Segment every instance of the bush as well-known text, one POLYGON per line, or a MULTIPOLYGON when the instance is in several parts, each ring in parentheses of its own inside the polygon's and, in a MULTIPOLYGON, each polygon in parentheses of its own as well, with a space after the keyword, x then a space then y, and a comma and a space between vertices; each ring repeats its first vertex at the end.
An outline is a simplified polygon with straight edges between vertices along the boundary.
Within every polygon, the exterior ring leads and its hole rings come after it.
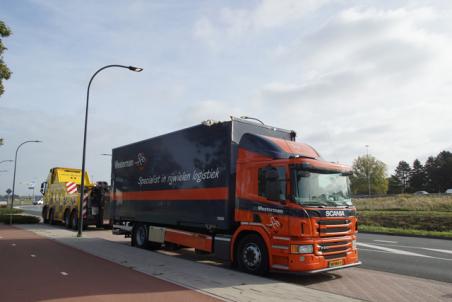
POLYGON ((0 208, 0 216, 3 215, 8 215, 12 213, 13 214, 18 214, 23 212, 23 210, 14 208, 12 209, 8 207, 9 208, 0 208))
POLYGON ((447 232, 452 230, 452 212, 415 211, 360 211, 358 214, 359 224, 368 226, 419 230, 430 231, 447 232))
MULTIPOLYGON (((17 214, 12 217, 13 224, 35 224, 40 222, 40 218, 35 216, 27 215, 17 215, 17 214)), ((0 215, 0 223, 2 222, 6 224, 9 224, 10 220, 10 215, 0 215)))

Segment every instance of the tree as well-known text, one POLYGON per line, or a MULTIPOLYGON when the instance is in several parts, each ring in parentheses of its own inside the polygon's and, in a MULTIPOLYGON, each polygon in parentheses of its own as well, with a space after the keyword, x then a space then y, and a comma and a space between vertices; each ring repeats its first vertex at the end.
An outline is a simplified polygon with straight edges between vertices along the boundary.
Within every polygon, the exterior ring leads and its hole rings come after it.
POLYGON ((7 48, 3 45, 2 40, 2 38, 7 37, 11 35, 11 30, 6 26, 4 22, 0 20, 0 96, 2 95, 4 91, 3 80, 7 80, 11 77, 11 72, 4 62, 3 59, 3 53, 7 48))
POLYGON ((413 165, 409 179, 410 189, 411 192, 426 190, 427 186, 427 177, 426 172, 423 166, 419 160, 415 159, 413 163, 413 165))
POLYGON ((449 188, 452 188, 452 153, 448 151, 441 151, 436 157, 430 156, 427 160, 424 167, 426 174, 427 183, 426 187, 429 192, 443 192, 449 188))
POLYGON ((392 175, 387 179, 388 181, 388 187, 387 194, 399 194, 401 191, 401 186, 400 182, 397 178, 396 176, 392 175))
POLYGON ((400 161, 397 166, 395 170, 395 177, 399 183, 400 184, 401 192, 399 193, 406 193, 409 186, 409 181, 411 170, 410 165, 405 161, 400 161))
POLYGON ((368 186, 369 178, 370 180, 371 194, 386 194, 388 187, 388 181, 386 178, 386 165, 382 162, 378 160, 374 157, 370 155, 368 157, 367 155, 356 158, 353 163, 353 173, 351 177, 351 188, 353 194, 369 194, 368 186))

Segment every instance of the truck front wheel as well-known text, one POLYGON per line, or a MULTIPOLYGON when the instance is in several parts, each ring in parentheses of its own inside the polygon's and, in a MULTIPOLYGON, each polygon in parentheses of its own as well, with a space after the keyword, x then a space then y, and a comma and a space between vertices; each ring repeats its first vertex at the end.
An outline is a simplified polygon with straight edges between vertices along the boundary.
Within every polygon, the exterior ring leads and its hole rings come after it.
POLYGON ((48 207, 46 206, 44 206, 42 210, 42 215, 43 221, 44 223, 48 223, 49 222, 48 217, 48 207))
POLYGON ((238 244, 237 257, 237 262, 239 269, 245 272, 258 275, 263 275, 268 272, 268 253, 265 244, 263 240, 259 235, 254 234, 250 234, 242 238, 238 244))
POLYGON ((56 223, 54 219, 54 209, 50 209, 49 218, 49 224, 54 225, 56 223))

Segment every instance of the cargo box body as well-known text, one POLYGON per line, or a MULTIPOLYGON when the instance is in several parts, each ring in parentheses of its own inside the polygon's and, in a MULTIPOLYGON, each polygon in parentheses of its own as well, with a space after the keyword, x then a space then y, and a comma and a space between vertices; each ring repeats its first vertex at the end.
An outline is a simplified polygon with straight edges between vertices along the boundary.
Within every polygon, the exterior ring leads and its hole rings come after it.
POLYGON ((112 193, 111 218, 116 222, 140 222, 155 225, 177 227, 178 229, 197 230, 201 232, 216 232, 229 233, 234 230, 235 182, 235 172, 238 145, 242 136, 247 133, 257 134, 294 140, 295 133, 288 131, 233 119, 229 122, 215 123, 207 123, 113 149, 112 164, 112 193))

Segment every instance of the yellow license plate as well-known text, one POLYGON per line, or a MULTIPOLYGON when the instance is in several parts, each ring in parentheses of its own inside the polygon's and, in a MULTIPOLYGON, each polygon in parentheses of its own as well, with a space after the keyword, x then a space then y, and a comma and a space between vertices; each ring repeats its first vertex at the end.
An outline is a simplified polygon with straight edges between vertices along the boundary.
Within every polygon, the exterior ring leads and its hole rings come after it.
POLYGON ((329 267, 332 268, 330 267, 335 267, 343 265, 343 260, 341 259, 337 260, 334 260, 329 262, 329 267))

